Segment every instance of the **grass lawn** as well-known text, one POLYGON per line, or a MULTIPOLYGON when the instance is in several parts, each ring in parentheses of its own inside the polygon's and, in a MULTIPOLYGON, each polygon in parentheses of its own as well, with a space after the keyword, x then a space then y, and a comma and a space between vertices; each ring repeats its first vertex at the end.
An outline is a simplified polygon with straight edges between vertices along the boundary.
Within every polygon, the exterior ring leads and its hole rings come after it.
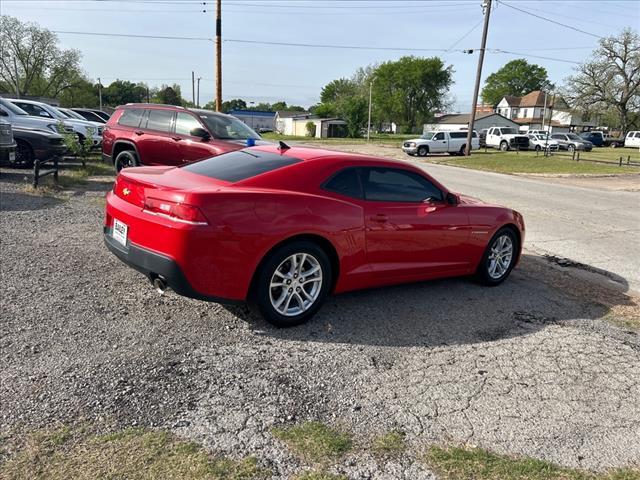
POLYGON ((565 152, 548 157, 536 156, 535 152, 502 152, 494 150, 488 150, 485 154, 484 150, 474 152, 470 158, 453 156, 437 157, 426 157, 429 162, 503 173, 566 174, 623 174, 640 173, 640 167, 624 165, 620 167, 617 162, 618 158, 623 155, 626 163, 627 154, 631 156, 631 161, 640 162, 640 156, 636 150, 626 149, 612 149, 608 148, 586 153, 581 153, 581 161, 575 161, 565 152), (610 163, 597 163, 585 161, 587 159, 610 163))

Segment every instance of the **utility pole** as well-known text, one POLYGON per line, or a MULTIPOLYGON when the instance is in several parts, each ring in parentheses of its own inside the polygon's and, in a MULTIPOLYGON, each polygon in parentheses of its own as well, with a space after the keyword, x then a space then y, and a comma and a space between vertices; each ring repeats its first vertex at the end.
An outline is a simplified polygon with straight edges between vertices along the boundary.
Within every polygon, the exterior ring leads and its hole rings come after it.
POLYGON ((372 89, 373 79, 370 80, 369 97, 368 115, 367 136, 367 141, 371 140, 370 139, 371 116, 372 106, 372 89))
POLYGON ((15 86, 16 96, 19 100, 20 97, 19 82, 19 73, 18 71, 16 58, 15 57, 13 58, 15 77, 15 86))
POLYGON ((483 6, 484 16, 484 22, 482 38, 477 70, 472 104, 466 144, 466 156, 470 156, 471 152, 472 139, 474 123, 475 123, 476 109, 478 98, 482 70, 485 51, 492 0, 484 0, 483 6))
POLYGON ((199 108, 200 106, 199 100, 200 98, 200 82, 202 77, 198 77, 197 80, 197 86, 196 103, 196 107, 199 108))
POLYGON ((222 29, 221 6, 221 0, 217 0, 216 5, 216 38, 215 42, 216 50, 216 111, 221 111, 222 107, 222 67, 221 58, 222 48, 221 41, 222 29))
POLYGON ((194 106, 196 105, 195 90, 195 75, 193 70, 192 73, 192 102, 194 106))
POLYGON ((98 82, 99 100, 99 108, 101 111, 103 107, 102 100, 102 87, 101 80, 98 76, 98 82))

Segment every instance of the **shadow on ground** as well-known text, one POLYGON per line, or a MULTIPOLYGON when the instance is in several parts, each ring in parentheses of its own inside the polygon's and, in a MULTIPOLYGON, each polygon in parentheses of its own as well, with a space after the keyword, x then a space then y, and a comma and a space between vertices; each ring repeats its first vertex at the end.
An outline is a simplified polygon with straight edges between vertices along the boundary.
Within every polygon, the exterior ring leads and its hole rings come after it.
MULTIPOLYGON (((307 324, 287 329, 274 328, 245 307, 226 307, 228 311, 248 322, 257 333, 283 340, 326 342, 384 346, 431 346, 480 343, 529 334, 550 324, 575 319, 597 319, 607 315, 611 307, 595 301, 587 301, 568 295, 569 291, 547 282, 550 275, 563 276, 558 272, 549 272, 549 267, 544 268, 536 256, 523 255, 521 263, 513 272, 510 278, 501 285, 493 288, 480 285, 470 278, 460 278, 401 285, 344 294, 330 297, 317 316, 307 324)), ((622 305, 630 304, 631 300, 623 294, 612 295, 608 298, 622 305)), ((575 288, 581 280, 573 279, 569 281, 575 288)))

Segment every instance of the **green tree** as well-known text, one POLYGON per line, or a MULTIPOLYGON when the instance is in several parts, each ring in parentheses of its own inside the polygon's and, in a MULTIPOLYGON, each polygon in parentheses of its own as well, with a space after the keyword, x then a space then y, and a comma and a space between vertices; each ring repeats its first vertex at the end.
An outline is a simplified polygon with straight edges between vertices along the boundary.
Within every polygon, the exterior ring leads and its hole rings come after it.
POLYGON ((171 85, 173 86, 164 85, 164 83, 154 96, 153 102, 168 105, 183 105, 183 100, 181 96, 181 90, 179 85, 175 84, 171 85))
MULTIPOLYGON (((234 99, 227 101, 223 101, 221 108, 222 112, 227 113, 233 110, 245 110, 248 106, 244 100, 237 98, 239 99, 234 99)), ((212 106, 213 110, 215 110, 215 102, 209 102, 213 104, 212 106)))
POLYGON ((535 64, 529 64, 525 59, 516 59, 505 64, 502 68, 488 76, 481 94, 483 102, 495 106, 501 101, 503 97, 508 95, 517 96, 522 96, 536 90, 548 90, 554 87, 549 81, 547 71, 545 68, 535 64))
MULTIPOLYGON (((432 118, 434 112, 440 110, 446 106, 446 99, 452 80, 453 68, 445 65, 439 57, 423 58, 411 56, 405 56, 396 61, 391 61, 380 64, 373 72, 373 104, 376 113, 374 117, 381 121, 394 122, 403 126, 407 132, 413 132, 418 125, 432 118)), ((361 86, 361 90, 368 89, 368 84, 361 86)))
POLYGON ((114 107, 128 103, 140 103, 146 101, 148 87, 142 83, 136 84, 132 82, 121 80, 115 80, 103 90, 103 103, 114 107))
POLYGON ((74 85, 62 91, 58 98, 62 107, 80 107, 95 108, 99 106, 98 86, 85 79, 78 79, 74 85))
POLYGON ((359 137, 363 128, 366 126, 368 111, 368 101, 365 95, 365 90, 363 85, 357 83, 355 79, 340 78, 332 81, 323 88, 320 97, 322 102, 318 105, 314 106, 314 113, 322 117, 341 117, 347 124, 347 133, 349 137, 359 137))
POLYGON ((84 78, 80 69, 80 51, 72 49, 59 49, 57 36, 49 30, 41 28, 36 23, 22 22, 14 17, 3 15, 0 18, 0 46, 2 54, 0 56, 0 91, 15 93, 20 96, 25 95, 56 97, 60 95, 65 89, 69 88, 84 78))
POLYGON ((626 29, 617 36, 608 37, 600 40, 600 47, 590 56, 590 60, 578 66, 576 75, 568 78, 565 95, 574 108, 581 108, 585 110, 601 109, 606 110, 614 109, 617 114, 621 130, 626 133, 634 123, 638 121, 638 112, 640 108, 640 37, 637 32, 630 29, 626 29))

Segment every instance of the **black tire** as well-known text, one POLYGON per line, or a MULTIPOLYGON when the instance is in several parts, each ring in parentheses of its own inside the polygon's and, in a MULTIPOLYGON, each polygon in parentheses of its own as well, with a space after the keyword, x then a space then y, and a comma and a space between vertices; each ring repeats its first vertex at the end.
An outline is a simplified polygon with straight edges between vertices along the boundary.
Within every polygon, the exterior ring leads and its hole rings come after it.
POLYGON ((462 145, 457 155, 464 156, 466 152, 466 144, 464 145, 462 145))
POLYGON ((570 152, 572 152, 576 150, 576 149, 575 145, 571 144, 569 146, 568 144, 567 150, 570 152))
POLYGON ((423 157, 427 156, 429 152, 429 148, 426 146, 419 146, 417 150, 417 154, 419 157, 423 157))
POLYGON ((496 286, 503 282, 508 277, 514 266, 517 259, 520 248, 519 242, 516 234, 512 228, 504 227, 497 231, 488 243, 485 251, 476 271, 476 278, 483 284, 489 286, 496 286), (491 260, 492 250, 503 236, 507 236, 511 242, 512 248, 511 256, 507 267, 503 273, 497 277, 490 273, 491 265, 491 260))
POLYGON ((509 147, 508 142, 504 141, 503 140, 500 144, 500 150, 503 151, 508 151, 509 149, 509 147))
POLYGON ((540 151, 542 150, 542 147, 539 145, 535 145, 535 150, 539 152, 540 151))
MULTIPOLYGON (((308 241, 297 241, 285 245, 272 252, 262 265, 256 276, 250 301, 266 321, 278 327, 290 327, 302 324, 312 318, 321 307, 332 286, 332 270, 331 263, 327 254, 318 244, 308 241), (291 287, 284 286, 271 287, 272 276, 277 278, 276 270, 282 266, 291 265, 290 256, 307 254, 307 258, 302 266, 307 266, 306 271, 312 271, 308 266, 316 262, 319 267, 321 282, 309 282, 309 277, 305 278, 301 275, 290 279, 283 278, 283 284, 288 281, 291 287), (299 292, 300 287, 315 296, 313 302, 297 314, 293 311, 288 315, 279 312, 272 302, 288 295, 293 299, 296 293, 288 294, 284 291, 288 288, 290 293, 295 287, 299 292), (314 283, 321 283, 316 292, 318 296, 314 295, 314 283), (306 283, 297 283, 304 279, 306 283), (278 298, 272 301, 273 296, 278 298)), ((296 302, 297 308, 302 307, 298 299, 292 301, 296 302)), ((296 297, 302 299, 301 294, 296 297)))
POLYGON ((8 160, 9 167, 16 168, 29 168, 33 167, 35 159, 34 153, 32 147, 28 143, 21 140, 16 140, 17 145, 15 152, 15 160, 12 162, 8 160))
POLYGON ((124 168, 135 167, 141 165, 136 154, 134 150, 124 150, 117 155, 114 162, 114 166, 117 174, 124 168))

